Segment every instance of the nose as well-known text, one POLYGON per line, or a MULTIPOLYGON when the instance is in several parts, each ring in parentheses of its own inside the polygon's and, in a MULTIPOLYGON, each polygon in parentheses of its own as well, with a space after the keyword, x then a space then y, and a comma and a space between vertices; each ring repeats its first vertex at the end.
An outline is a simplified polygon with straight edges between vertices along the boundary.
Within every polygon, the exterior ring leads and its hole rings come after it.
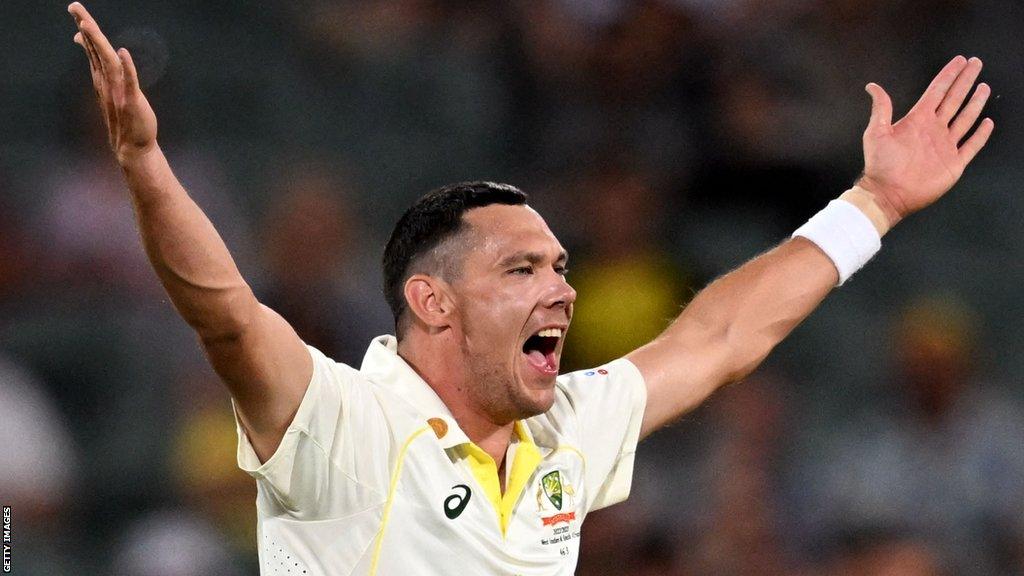
POLYGON ((563 275, 559 274, 555 274, 547 289, 545 297, 543 301, 545 306, 549 308, 569 308, 575 301, 577 294, 574 288, 568 283, 563 275))

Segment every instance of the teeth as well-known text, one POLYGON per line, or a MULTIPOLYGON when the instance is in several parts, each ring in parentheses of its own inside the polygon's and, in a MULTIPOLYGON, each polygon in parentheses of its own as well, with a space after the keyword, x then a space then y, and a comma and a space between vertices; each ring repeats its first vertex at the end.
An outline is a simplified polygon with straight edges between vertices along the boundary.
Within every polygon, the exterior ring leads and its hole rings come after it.
POLYGON ((544 337, 553 337, 560 338, 562 335, 562 330, 559 328, 549 328, 541 331, 537 333, 537 336, 544 337))

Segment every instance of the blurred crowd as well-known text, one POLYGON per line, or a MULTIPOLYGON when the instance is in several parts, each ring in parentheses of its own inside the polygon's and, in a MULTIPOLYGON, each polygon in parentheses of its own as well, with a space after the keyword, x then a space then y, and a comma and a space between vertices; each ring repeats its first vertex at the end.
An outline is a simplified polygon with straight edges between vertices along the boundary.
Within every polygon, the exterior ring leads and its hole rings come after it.
MULTIPOLYGON (((1024 165, 1014 156, 1024 145, 1013 104, 1024 90, 1024 72, 1015 49, 1024 31, 1024 6, 1017 0, 299 0, 288 2, 94 1, 87 4, 116 44, 130 47, 161 124, 160 140, 182 182, 215 223, 260 299, 283 314, 305 340, 337 360, 358 366, 370 337, 394 331, 381 291, 379 259, 391 225, 415 198, 440 184, 478 178, 520 185, 573 255, 569 278, 580 293, 563 367, 574 370, 611 360, 658 334, 703 284, 784 239, 793 228, 852 184, 862 166, 860 138, 870 108, 864 85, 875 80, 890 92, 900 115, 952 54, 980 55, 994 95, 989 107, 997 133, 952 195, 891 233, 877 259, 828 300, 755 374, 640 446, 631 500, 587 517, 578 572, 582 575, 986 576, 1024 574, 1024 305, 1020 304, 1024 165)), ((256 574, 254 482, 235 467, 235 434, 229 399, 147 265, 121 176, 111 156, 71 21, 57 3, 5 0, 1 9, 4 130, 0 163, 0 504, 13 507, 14 574, 165 576, 256 574)))

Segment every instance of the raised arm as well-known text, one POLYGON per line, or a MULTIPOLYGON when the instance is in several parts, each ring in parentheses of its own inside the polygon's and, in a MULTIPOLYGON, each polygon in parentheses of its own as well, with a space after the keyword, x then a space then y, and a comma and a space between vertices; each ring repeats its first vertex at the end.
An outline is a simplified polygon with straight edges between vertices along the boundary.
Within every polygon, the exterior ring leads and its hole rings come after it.
MULTIPOLYGON (((839 280, 836 264, 815 244, 799 236, 758 257, 710 284, 688 305, 673 324, 655 340, 626 356, 638 367, 646 380, 648 399, 641 433, 642 437, 699 405, 720 386, 739 380, 756 368, 772 349, 818 306, 839 280)), ((979 84, 964 109, 960 110, 981 70, 981 60, 957 56, 942 69, 907 116, 893 125, 891 99, 878 84, 869 84, 866 88, 873 100, 871 117, 863 138, 866 169, 854 188, 841 197, 868 216, 880 236, 905 217, 936 201, 958 181, 964 170, 987 141, 995 125, 986 117, 968 139, 960 143, 976 123, 991 91, 986 84, 979 84)))
POLYGON ((157 123, 155 114, 140 89, 132 57, 124 47, 116 52, 85 8, 77 2, 68 7, 79 28, 74 39, 87 53, 94 88, 108 129, 109 142, 128 184, 137 222, 149 260, 180 315, 195 330, 213 367, 228 387, 238 407, 242 422, 258 455, 265 461, 276 449, 303 396, 312 373, 312 361, 301 340, 286 321, 270 309, 260 304, 239 272, 227 248, 209 220, 178 182, 157 142, 157 123))

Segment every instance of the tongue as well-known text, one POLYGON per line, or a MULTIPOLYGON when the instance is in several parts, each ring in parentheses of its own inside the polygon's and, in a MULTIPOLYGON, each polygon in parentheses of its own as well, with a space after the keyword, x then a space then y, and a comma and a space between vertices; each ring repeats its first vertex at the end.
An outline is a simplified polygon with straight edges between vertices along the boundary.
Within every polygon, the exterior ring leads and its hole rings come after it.
POLYGON ((525 353, 529 363, 540 369, 547 371, 555 370, 556 362, 554 350, 546 354, 538 350, 530 350, 525 353))
POLYGON ((529 350, 526 354, 530 362, 536 366, 541 367, 548 368, 548 360, 542 352, 538 350, 529 350))

